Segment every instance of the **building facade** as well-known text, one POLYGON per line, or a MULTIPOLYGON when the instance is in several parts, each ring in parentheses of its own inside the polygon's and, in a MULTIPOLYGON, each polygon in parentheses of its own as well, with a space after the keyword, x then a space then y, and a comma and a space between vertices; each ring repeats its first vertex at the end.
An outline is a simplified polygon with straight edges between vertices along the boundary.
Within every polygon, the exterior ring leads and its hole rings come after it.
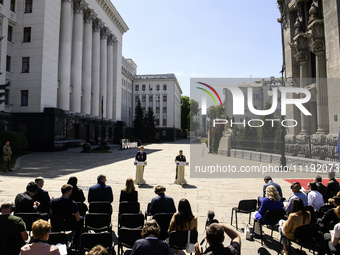
POLYGON ((312 156, 323 158, 336 158, 335 149, 340 127, 340 103, 339 99, 340 57, 340 42, 339 38, 340 30, 340 2, 337 0, 277 0, 281 16, 278 20, 281 24, 283 41, 283 48, 285 64, 285 71, 287 79, 291 77, 298 81, 297 86, 309 90, 312 96, 310 101, 304 105, 311 112, 312 116, 307 116, 302 113, 295 107, 288 108, 287 117, 296 120, 301 124, 289 129, 286 138, 287 144, 286 149, 294 154, 304 156, 312 156), (314 149, 308 149, 315 143, 314 149), (329 150, 328 156, 324 151, 329 150))
POLYGON ((139 99, 145 113, 150 106, 152 108, 155 116, 156 123, 156 129, 158 133, 158 138, 161 140, 178 140, 181 136, 181 97, 182 91, 175 75, 173 74, 157 74, 153 75, 135 75, 133 85, 133 109, 135 109, 139 99))
MULTIPOLYGON (((0 14, 1 18, 0 33, 2 37, 0 51, 0 84, 4 84, 9 81, 11 85, 6 90, 6 102, 0 106, 0 129, 17 131, 23 133, 28 139, 30 148, 36 150, 50 150, 63 149, 86 142, 97 143, 104 138, 117 143, 133 124, 134 111, 133 96, 133 83, 136 78, 137 65, 130 59, 126 59, 122 56, 123 34, 128 31, 128 27, 110 0, 16 0, 0 1, 0 14)), ((171 127, 180 129, 178 119, 168 117, 171 127)), ((178 89, 171 92, 178 98, 178 89)), ((174 111, 169 110, 169 114, 175 115, 174 111)), ((176 110, 180 114, 180 106, 176 110)), ((168 128, 168 123, 163 126, 168 128)))

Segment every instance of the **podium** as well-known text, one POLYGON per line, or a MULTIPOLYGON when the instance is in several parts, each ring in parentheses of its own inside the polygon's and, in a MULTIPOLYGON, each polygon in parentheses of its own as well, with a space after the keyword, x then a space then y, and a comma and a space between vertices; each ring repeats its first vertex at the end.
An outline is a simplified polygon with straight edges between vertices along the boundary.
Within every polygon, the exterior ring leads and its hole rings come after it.
POLYGON ((133 163, 136 167, 136 179, 134 180, 135 184, 139 185, 144 184, 146 184, 146 182, 143 178, 144 170, 144 166, 148 165, 147 164, 147 162, 141 161, 137 161, 133 163))
POLYGON ((177 184, 182 185, 187 184, 187 182, 184 178, 185 172, 185 166, 189 166, 189 162, 176 162, 177 170, 177 178, 174 183, 177 184))

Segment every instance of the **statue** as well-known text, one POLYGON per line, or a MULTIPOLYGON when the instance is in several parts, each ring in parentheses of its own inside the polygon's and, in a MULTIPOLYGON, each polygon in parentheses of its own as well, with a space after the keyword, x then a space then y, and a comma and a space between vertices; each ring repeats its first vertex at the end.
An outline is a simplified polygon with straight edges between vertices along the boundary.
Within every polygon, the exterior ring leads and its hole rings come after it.
POLYGON ((226 123, 224 129, 223 133, 222 131, 222 136, 219 143, 218 154, 226 154, 226 156, 230 156, 231 142, 233 136, 233 132, 231 128, 229 123, 226 123))

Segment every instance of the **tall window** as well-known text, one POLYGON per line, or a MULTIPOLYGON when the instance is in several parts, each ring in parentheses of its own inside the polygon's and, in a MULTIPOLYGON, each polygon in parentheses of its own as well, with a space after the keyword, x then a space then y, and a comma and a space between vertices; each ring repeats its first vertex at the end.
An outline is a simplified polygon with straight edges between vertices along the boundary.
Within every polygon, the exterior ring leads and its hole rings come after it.
POLYGON ((163 107, 163 113, 166 113, 167 111, 167 107, 163 107))
POLYGON ((7 40, 11 42, 12 42, 13 28, 12 26, 8 25, 8 29, 7 40))
POLYGON ((138 102, 139 98, 139 96, 135 96, 135 102, 138 102))
POLYGON ((156 86, 156 87, 157 92, 160 88, 160 85, 158 83, 156 86))
POLYGON ((149 102, 153 102, 153 95, 149 95, 149 102))
POLYGON ((165 94, 163 97, 163 102, 166 102, 167 100, 167 96, 165 94))
POLYGON ((155 95, 155 101, 158 102, 160 101, 159 95, 155 95))
POLYGON ((0 4, 4 5, 3 4, 3 0, 0 0, 0 4))
POLYGON ((11 0, 10 3, 10 10, 13 12, 15 12, 15 0, 11 0))
POLYGON ((7 54, 6 61, 6 71, 11 72, 11 56, 8 56, 7 54))
POLYGON ((167 85, 165 84, 163 84, 163 90, 167 90, 167 85))
POLYGON ((153 89, 153 85, 151 84, 149 84, 149 91, 152 91, 153 89))
POLYGON ((25 27, 24 30, 23 42, 31 42, 31 27, 25 27))
POLYGON ((28 106, 28 90, 21 90, 21 106, 28 106))
POLYGON ((25 3, 25 13, 32 13, 32 10, 33 0, 26 0, 25 3))
POLYGON ((5 89, 5 105, 9 105, 9 97, 10 93, 9 95, 10 91, 9 89, 5 89))
POLYGON ((139 85, 135 85, 135 91, 139 91, 139 85))
POLYGON ((142 91, 145 91, 145 85, 143 83, 142 87, 142 91))
POLYGON ((156 107, 156 113, 159 113, 160 111, 160 107, 156 107))
POLYGON ((163 118, 163 126, 166 126, 167 124, 167 119, 165 118, 163 118))
POLYGON ((144 94, 142 97, 142 102, 146 102, 146 96, 144 94))
POLYGON ((29 73, 30 58, 28 57, 23 57, 22 60, 22 73, 29 73))

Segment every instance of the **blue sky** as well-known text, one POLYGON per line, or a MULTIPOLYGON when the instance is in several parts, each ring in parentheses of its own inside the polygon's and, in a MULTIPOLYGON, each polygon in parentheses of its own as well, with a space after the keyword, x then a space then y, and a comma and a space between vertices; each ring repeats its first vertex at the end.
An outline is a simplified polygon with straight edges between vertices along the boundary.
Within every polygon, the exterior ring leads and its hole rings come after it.
POLYGON ((190 96, 190 78, 212 78, 216 77, 231 78, 249 78, 274 76, 279 77, 282 63, 282 54, 280 24, 276 21, 280 14, 275 0, 245 0, 239 1, 219 0, 110 0, 114 5, 129 27, 129 31, 123 36, 123 56, 134 60, 138 66, 137 74, 153 74, 174 73, 179 81, 184 95, 190 96))

